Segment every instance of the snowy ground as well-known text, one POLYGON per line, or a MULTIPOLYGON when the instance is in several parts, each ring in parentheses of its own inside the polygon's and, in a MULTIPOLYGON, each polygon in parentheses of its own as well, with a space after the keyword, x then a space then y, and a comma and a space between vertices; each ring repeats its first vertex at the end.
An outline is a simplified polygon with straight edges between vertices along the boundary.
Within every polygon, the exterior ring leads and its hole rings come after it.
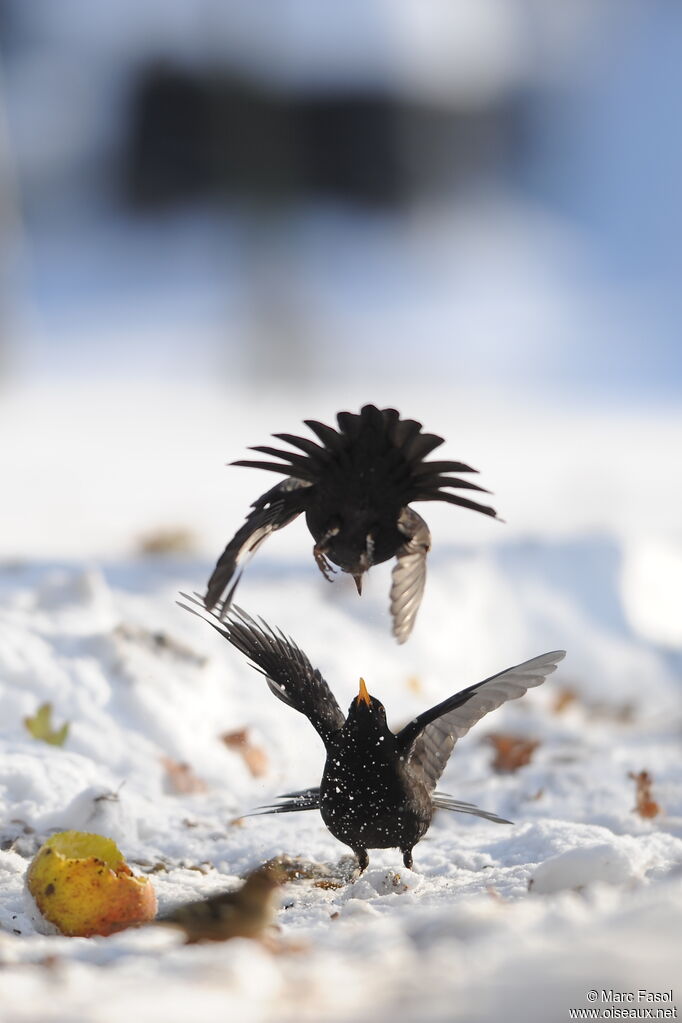
POLYGON ((442 813, 415 852, 415 871, 404 870, 397 850, 373 851, 367 874, 339 890, 296 880, 283 888, 279 955, 248 942, 188 947, 156 927, 90 940, 38 936, 24 911, 23 877, 29 859, 49 832, 73 827, 111 835, 137 871, 151 871, 161 909, 238 884, 240 874, 281 852, 332 866, 348 851, 327 833, 317 813, 233 821, 279 792, 318 783, 323 748, 309 723, 280 704, 231 647, 174 604, 178 591, 201 588, 218 548, 271 477, 220 465, 276 430, 295 432, 302 415, 324 418, 362 402, 332 397, 235 407, 207 392, 201 405, 188 398, 180 416, 154 404, 147 420, 133 400, 116 420, 114 397, 82 396, 79 406, 44 392, 5 403, 0 425, 14 428, 15 453, 1 455, 9 515, 0 583, 0 1019, 117 1022, 124 1016, 168 1023, 201 1020, 565 1020, 570 1008, 588 1007, 587 991, 678 991, 682 864, 682 806, 679 597, 681 551, 671 465, 679 455, 680 418, 566 416, 531 410, 455 409, 446 399, 393 401, 449 440, 445 452, 478 465, 509 527, 451 509, 426 508, 435 539, 425 600, 412 639, 401 649, 388 635, 388 567, 374 569, 361 601, 346 577, 328 585, 313 566, 308 535, 297 525, 268 544, 251 563, 240 590, 241 605, 291 633, 324 674, 344 707, 351 701, 361 673, 396 724, 468 683, 545 650, 565 646, 568 658, 545 686, 481 722, 456 748, 440 787, 517 822, 513 828, 442 813), (156 526, 186 525, 199 530, 198 553, 184 559, 132 557, 134 537, 156 526), (530 763, 507 775, 493 772, 489 732, 517 733, 540 742, 530 763), (47 699, 71 730, 63 749, 30 738, 22 721, 47 699), (267 758, 266 774, 256 779, 219 736, 244 726, 267 758), (648 821, 634 812, 635 786, 628 773, 648 769, 661 814, 648 821), (188 764, 206 789, 184 794, 174 791, 162 758, 188 764), (658 502, 646 505, 639 482, 644 455, 657 476, 658 502))

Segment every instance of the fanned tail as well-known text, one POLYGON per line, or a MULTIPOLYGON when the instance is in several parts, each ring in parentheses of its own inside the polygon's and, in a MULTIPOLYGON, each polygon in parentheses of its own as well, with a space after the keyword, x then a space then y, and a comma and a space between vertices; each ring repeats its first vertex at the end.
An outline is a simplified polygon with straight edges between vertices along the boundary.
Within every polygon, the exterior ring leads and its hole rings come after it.
POLYGON ((339 412, 337 416, 338 430, 315 420, 304 421, 319 443, 293 434, 281 433, 272 436, 298 450, 289 450, 263 445, 250 449, 281 461, 242 459, 231 464, 276 472, 314 486, 324 475, 351 470, 360 451, 365 460, 370 456, 385 467, 387 478, 403 494, 404 502, 441 500, 480 512, 492 517, 498 517, 493 508, 449 492, 456 489, 489 493, 485 488, 452 474, 476 473, 475 469, 460 461, 443 460, 428 462, 425 458, 445 441, 441 436, 422 432, 422 424, 415 420, 401 418, 399 412, 393 408, 380 409, 373 405, 365 405, 359 413, 339 412))
POLYGON ((256 816, 269 814, 294 812, 320 809, 320 788, 316 787, 286 794, 276 797, 278 802, 260 807, 243 816, 256 816))
POLYGON ((457 800, 445 793, 434 792, 432 796, 432 803, 434 807, 442 809, 474 815, 497 823, 510 824, 514 823, 493 813, 479 808, 471 803, 457 800))

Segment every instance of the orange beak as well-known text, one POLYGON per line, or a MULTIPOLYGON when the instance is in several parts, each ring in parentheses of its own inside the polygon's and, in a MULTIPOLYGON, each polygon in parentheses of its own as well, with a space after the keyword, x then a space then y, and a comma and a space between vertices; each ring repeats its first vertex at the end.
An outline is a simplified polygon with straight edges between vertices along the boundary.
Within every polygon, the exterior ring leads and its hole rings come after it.
POLYGON ((360 677, 359 684, 359 693, 356 699, 365 703, 369 708, 371 705, 371 698, 369 693, 366 687, 364 679, 360 677))

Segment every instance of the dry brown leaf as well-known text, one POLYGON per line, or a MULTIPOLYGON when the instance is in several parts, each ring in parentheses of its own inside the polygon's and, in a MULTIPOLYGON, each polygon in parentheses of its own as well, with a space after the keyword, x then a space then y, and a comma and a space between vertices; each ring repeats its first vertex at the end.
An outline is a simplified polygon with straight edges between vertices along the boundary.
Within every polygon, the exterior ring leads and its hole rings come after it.
POLYGON ((495 753, 492 764, 493 769, 500 773, 510 773, 514 772, 531 761, 535 749, 540 745, 539 741, 520 736, 498 733, 493 733, 486 736, 486 741, 493 746, 495 753))
POLYGON ((268 757, 264 750, 251 742, 248 727, 224 733, 221 738, 225 745, 236 752, 241 756, 252 776, 258 778, 267 774, 268 768, 268 757))
POLYGON ((343 857, 337 864, 322 863, 282 854, 267 861, 264 866, 277 869, 281 883, 311 880, 316 887, 329 888, 342 887, 347 884, 352 873, 357 870, 355 857, 343 857))
POLYGON ((206 783, 195 774, 189 764, 178 762, 167 756, 161 756, 161 762, 166 772, 166 776, 169 788, 175 794, 189 794, 202 793, 207 791, 206 783))
POLYGON ((590 701, 577 689, 569 685, 554 690, 554 697, 552 705, 552 712, 557 715, 563 713, 569 706, 578 705, 591 721, 600 720, 615 721, 622 724, 630 724, 636 717, 636 706, 630 703, 614 704, 602 701, 590 701))
POLYGON ((500 893, 497 888, 492 885, 488 884, 486 887, 486 891, 489 896, 494 900, 501 903, 505 903, 507 901, 500 893))
POLYGON ((636 706, 630 703, 616 704, 610 704, 602 702, 597 702, 590 705, 589 709, 591 717, 596 720, 601 720, 614 721, 621 724, 631 724, 636 718, 636 706))
POLYGON ((660 806, 652 797, 651 791, 652 779, 648 771, 643 770, 637 773, 628 772, 628 777, 636 782, 636 804, 632 811, 637 813, 644 818, 653 818, 662 812, 660 806))
POLYGON ((145 556, 185 555, 193 553, 196 549, 196 542, 195 537, 191 530, 185 527, 162 527, 141 536, 138 540, 136 546, 138 554, 145 556))
POLYGON ((412 675, 407 678, 407 688, 416 695, 421 695, 423 691, 423 685, 420 676, 412 675))
POLYGON ((552 707, 552 712, 557 715, 562 713, 569 706, 578 700, 578 694, 575 689, 568 686, 564 686, 555 690, 554 700, 552 707))

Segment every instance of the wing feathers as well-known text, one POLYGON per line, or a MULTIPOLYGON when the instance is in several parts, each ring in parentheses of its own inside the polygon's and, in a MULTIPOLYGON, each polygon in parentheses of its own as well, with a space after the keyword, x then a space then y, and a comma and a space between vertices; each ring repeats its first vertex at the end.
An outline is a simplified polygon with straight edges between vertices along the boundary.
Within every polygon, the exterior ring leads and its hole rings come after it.
POLYGON ((330 689, 318 670, 313 668, 307 657, 294 641, 278 630, 274 630, 262 619, 254 619, 235 605, 227 616, 221 617, 205 609, 200 602, 182 594, 187 603, 179 605, 204 619, 248 659, 256 670, 265 676, 268 686, 276 697, 308 718, 326 744, 331 734, 343 727, 345 717, 330 689))
MULTIPOLYGON (((229 542, 217 563, 207 585, 205 604, 209 610, 215 606, 227 588, 232 584, 224 603, 225 609, 229 606, 240 577, 236 572, 272 533, 293 521, 305 508, 307 483, 290 477, 278 484, 259 498, 253 505, 253 509, 243 525, 229 542)), ((285 471, 283 466, 276 471, 285 471)))
POLYGON ((410 763, 415 770, 423 772, 425 782, 433 789, 441 774, 457 740, 466 734, 472 726, 487 714, 509 700, 521 697, 528 689, 542 684, 565 656, 565 651, 552 651, 507 669, 483 681, 463 690, 415 718, 398 735, 399 748, 410 757, 410 763))
POLYGON ((426 557, 431 545, 430 533, 424 520, 410 508, 404 508, 398 520, 398 529, 408 538, 397 553, 397 560, 392 573, 392 582, 390 594, 390 609, 393 622, 393 633, 399 643, 404 643, 410 635, 421 603, 426 581, 426 557))

